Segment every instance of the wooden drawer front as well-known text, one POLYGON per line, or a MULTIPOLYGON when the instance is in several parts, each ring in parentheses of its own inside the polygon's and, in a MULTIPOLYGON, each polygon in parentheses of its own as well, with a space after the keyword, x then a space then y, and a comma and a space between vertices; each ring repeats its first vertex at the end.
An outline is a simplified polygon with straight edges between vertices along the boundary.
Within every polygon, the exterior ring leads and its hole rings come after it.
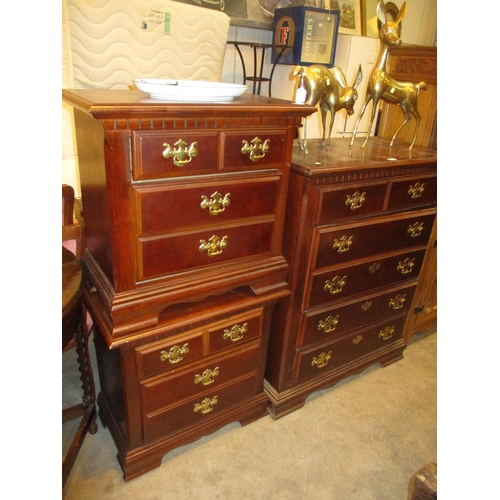
POLYGON ((321 225, 344 219, 350 219, 364 216, 382 211, 387 187, 387 181, 379 183, 366 185, 357 185, 353 187, 339 189, 329 188, 321 190, 321 196, 320 207, 316 223, 321 225))
POLYGON ((212 183, 178 189, 166 186, 138 186, 134 192, 134 198, 139 214, 137 218, 140 222, 139 235, 158 233, 196 226, 211 225, 239 219, 271 215, 275 213, 279 195, 280 177, 273 177, 260 180, 255 180, 246 183, 238 182, 212 183))
POLYGON ((239 350, 235 353, 224 357, 215 358, 202 364, 198 364, 196 368, 173 370, 171 375, 156 377, 143 382, 141 386, 143 401, 143 410, 144 414, 150 413, 196 395, 216 390, 220 386, 231 382, 245 375, 256 371, 258 366, 260 347, 260 343, 254 344, 243 350, 239 350))
POLYGON ((381 259, 376 259, 359 264, 323 272, 314 276, 309 297, 309 303, 305 308, 316 306, 336 300, 345 298, 351 295, 363 292, 371 291, 379 287, 410 279, 417 279, 425 253, 425 249, 419 251, 402 253, 398 255, 381 259))
POLYGON ((391 183, 389 200, 387 209, 392 210, 430 205, 435 205, 437 202, 437 177, 432 176, 430 177, 424 177, 409 179, 402 181, 395 181, 391 183))
POLYGON ((206 229, 202 231, 139 239, 139 255, 143 257, 139 262, 139 280, 147 279, 164 275, 175 272, 218 264, 232 260, 266 253, 271 251, 274 222, 259 223, 210 229, 206 229))
POLYGON ((383 348, 397 340, 402 338, 406 315, 404 315, 353 333, 341 339, 312 350, 305 350, 297 353, 298 375, 297 379, 299 383, 309 378, 320 375, 327 371, 331 370, 352 362, 378 349, 383 348))
POLYGON ((412 302, 415 290, 415 285, 375 296, 371 296, 344 306, 331 308, 318 312, 304 314, 302 333, 299 337, 298 348, 324 341, 329 338, 337 338, 349 332, 363 327, 369 324, 375 323, 395 314, 408 311, 412 302))
POLYGON ((191 332, 187 334, 169 338, 137 349, 136 354, 139 376, 139 378, 146 378, 162 372, 176 368, 199 359, 203 356, 203 331, 200 330, 195 333, 191 332))
POLYGON ((132 167, 134 179, 139 180, 209 173, 217 169, 217 132, 196 132, 185 130, 171 132, 160 131, 133 131, 133 160, 132 167), (186 150, 186 154, 174 152, 186 150))
POLYGON ((216 326, 207 328, 209 339, 208 353, 211 354, 229 348, 236 348, 244 343, 248 342, 255 339, 260 338, 262 331, 262 318, 263 310, 259 309, 249 314, 235 316, 229 319, 226 324, 216 326))
POLYGON ((238 169, 245 168, 257 169, 271 166, 275 168, 281 168, 284 162, 286 135, 285 131, 253 129, 243 133, 239 132, 222 132, 221 137, 223 148, 224 170, 238 169), (269 151, 263 150, 265 144, 269 151))
POLYGON ((369 256, 412 247, 427 245, 433 226, 435 214, 421 216, 413 215, 401 219, 378 223, 365 226, 359 225, 346 227, 341 229, 334 229, 320 230, 317 253, 316 268, 334 265, 369 256))
POLYGON ((198 395, 174 407, 168 408, 158 412, 149 414, 144 419, 145 442, 152 442, 169 434, 183 429, 192 425, 202 425, 208 419, 219 414, 225 410, 240 403, 246 399, 256 395, 257 376, 251 376, 234 383, 221 387, 203 395, 198 395))

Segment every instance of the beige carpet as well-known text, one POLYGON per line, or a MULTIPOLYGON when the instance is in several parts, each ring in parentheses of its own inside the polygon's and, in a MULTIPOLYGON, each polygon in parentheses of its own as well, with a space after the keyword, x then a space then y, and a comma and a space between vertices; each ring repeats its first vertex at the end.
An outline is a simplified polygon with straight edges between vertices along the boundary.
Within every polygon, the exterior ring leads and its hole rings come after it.
MULTIPOLYGON (((236 422, 192 444, 173 450, 164 457, 161 467, 125 483, 116 458, 116 450, 108 430, 99 425, 97 434, 87 436, 63 493, 64 500, 124 500, 129 499, 152 500, 237 500, 407 500, 410 477, 426 463, 437 461, 437 333, 416 335, 406 350, 404 359, 384 368, 377 365, 326 390, 318 391, 309 397, 304 407, 276 421, 269 416, 243 427, 236 422)), ((63 426, 63 453, 71 438, 71 422, 63 426)), ((63 357, 63 374, 71 374, 73 361, 67 352, 63 357)), ((63 390, 67 403, 78 394, 78 376, 74 377, 74 391, 63 390)))

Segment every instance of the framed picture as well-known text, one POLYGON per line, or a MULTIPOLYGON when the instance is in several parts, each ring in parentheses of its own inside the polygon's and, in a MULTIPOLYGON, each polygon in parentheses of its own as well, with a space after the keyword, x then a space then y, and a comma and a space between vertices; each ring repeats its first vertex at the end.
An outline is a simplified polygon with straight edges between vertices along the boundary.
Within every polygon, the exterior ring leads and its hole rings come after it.
POLYGON ((339 33, 353 35, 362 35, 361 0, 330 0, 330 8, 340 10, 340 20, 339 33))

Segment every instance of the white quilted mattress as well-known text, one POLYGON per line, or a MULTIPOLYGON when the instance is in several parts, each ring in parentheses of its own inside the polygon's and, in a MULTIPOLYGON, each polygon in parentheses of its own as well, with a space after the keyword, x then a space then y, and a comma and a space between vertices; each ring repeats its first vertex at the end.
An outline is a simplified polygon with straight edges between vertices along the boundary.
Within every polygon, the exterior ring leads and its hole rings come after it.
POLYGON ((225 13, 169 0, 67 0, 74 88, 96 88, 115 89, 134 88, 132 80, 136 78, 165 78, 212 81, 220 81, 230 20, 225 13), (164 11, 170 15, 170 23, 156 22, 158 17, 163 18, 164 11), (151 11, 157 11, 156 15, 151 16, 151 11))

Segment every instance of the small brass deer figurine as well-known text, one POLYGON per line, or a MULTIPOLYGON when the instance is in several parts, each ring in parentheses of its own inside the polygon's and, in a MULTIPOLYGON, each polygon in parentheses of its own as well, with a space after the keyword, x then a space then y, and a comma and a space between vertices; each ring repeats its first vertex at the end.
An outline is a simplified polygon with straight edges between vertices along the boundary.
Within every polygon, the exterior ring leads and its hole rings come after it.
MULTIPOLYGON (((377 7, 377 15, 382 25, 379 32, 380 44, 379 54, 374 67, 370 75, 364 103, 354 129, 350 144, 352 148, 360 121, 369 102, 373 100, 371 117, 368 131, 371 130, 378 105, 380 100, 399 105, 403 111, 405 119, 392 138, 390 146, 393 146, 396 137, 401 130, 413 116, 416 121, 415 132, 409 149, 411 150, 415 143, 420 122, 420 116, 417 106, 420 89, 427 89, 427 85, 424 81, 417 84, 395 80, 389 75, 386 69, 388 55, 390 46, 399 46, 401 42, 401 22, 406 13, 406 2, 404 2, 395 21, 388 21, 385 6, 383 0, 379 0, 377 7)), ((361 148, 365 147, 369 137, 369 131, 367 136, 361 148)))
MULTIPOLYGON (((362 81, 362 72, 360 64, 353 86, 349 87, 342 69, 334 66, 331 70, 322 65, 312 65, 306 68, 299 66, 295 67, 293 75, 300 77, 296 94, 296 102, 300 101, 309 105, 315 105, 319 103, 321 114, 323 131, 322 132, 322 142, 323 146, 329 145, 335 117, 336 113, 341 109, 345 109, 348 115, 354 114, 354 105, 358 97, 358 93, 356 89, 362 81), (326 139, 326 120, 327 112, 330 112, 330 120, 328 134, 328 139, 326 139), (300 100, 299 93, 305 91, 305 96, 300 100)), ((299 146, 303 151, 306 147, 306 132, 304 127, 304 133, 303 144, 301 144, 299 136, 299 146)))

